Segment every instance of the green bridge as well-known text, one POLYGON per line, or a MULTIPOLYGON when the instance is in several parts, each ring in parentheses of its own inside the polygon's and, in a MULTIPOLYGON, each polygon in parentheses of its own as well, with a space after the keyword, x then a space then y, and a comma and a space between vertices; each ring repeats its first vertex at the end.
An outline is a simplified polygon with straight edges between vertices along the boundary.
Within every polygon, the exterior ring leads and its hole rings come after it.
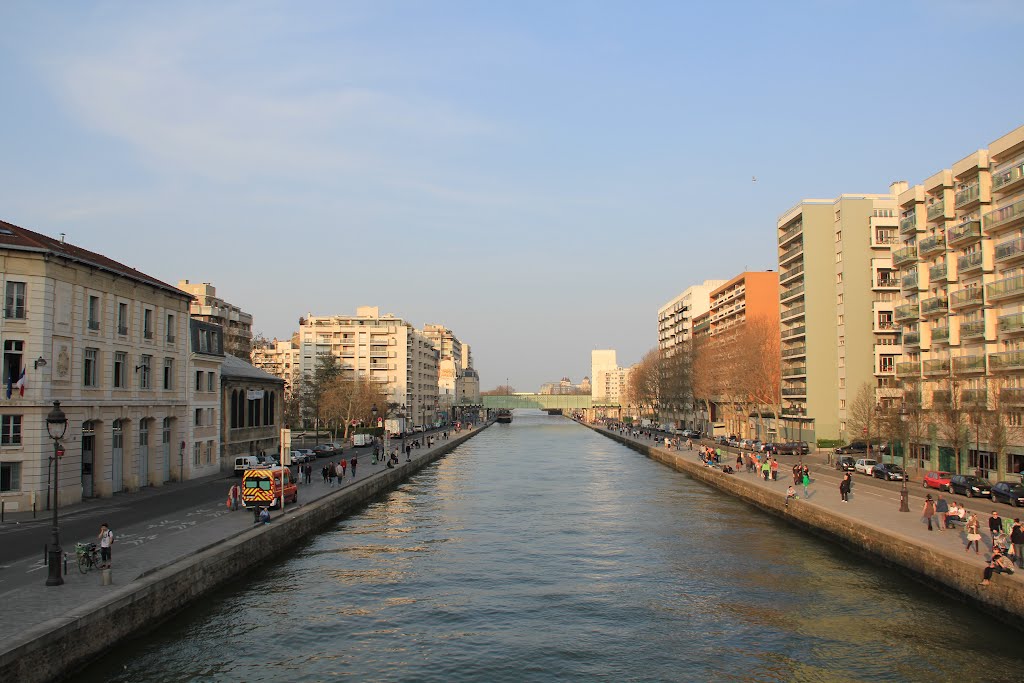
POLYGON ((508 395, 486 395, 482 397, 484 407, 490 409, 499 409, 503 408, 510 409, 521 408, 544 409, 561 409, 566 411, 578 409, 586 409, 592 407, 591 395, 545 394, 531 394, 517 393, 508 395))

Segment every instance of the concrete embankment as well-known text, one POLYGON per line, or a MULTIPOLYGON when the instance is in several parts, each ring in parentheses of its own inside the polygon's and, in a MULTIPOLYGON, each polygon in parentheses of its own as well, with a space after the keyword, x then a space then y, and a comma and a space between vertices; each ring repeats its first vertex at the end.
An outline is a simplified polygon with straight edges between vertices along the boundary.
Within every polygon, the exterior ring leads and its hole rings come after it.
POLYGON ((416 472, 482 431, 482 428, 453 435, 410 463, 401 462, 396 468, 376 473, 355 484, 289 510, 270 524, 252 527, 142 576, 122 587, 112 588, 109 595, 26 630, 19 637, 5 643, 0 655, 0 681, 30 683, 62 679, 123 640, 144 633, 193 601, 271 559, 310 534, 319 531, 341 517, 402 483, 416 472))
MULTIPOLYGON (((988 587, 980 587, 981 569, 977 558, 934 547, 896 531, 867 523, 808 501, 795 500, 786 508, 784 494, 758 485, 742 476, 725 474, 720 470, 702 465, 693 451, 671 451, 649 443, 643 443, 613 432, 586 425, 592 429, 649 457, 802 528, 896 569, 926 585, 974 606, 1019 629, 1024 630, 1024 585, 1014 577, 999 577, 988 587)), ((915 512, 908 513, 915 521, 920 516, 915 512)))

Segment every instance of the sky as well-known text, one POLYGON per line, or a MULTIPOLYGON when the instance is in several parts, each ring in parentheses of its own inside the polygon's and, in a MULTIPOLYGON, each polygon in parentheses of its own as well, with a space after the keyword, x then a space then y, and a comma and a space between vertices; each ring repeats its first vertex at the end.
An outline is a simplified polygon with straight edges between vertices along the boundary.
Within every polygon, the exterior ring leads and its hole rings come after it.
POLYGON ((0 218, 114 258, 166 282, 211 281, 221 297, 253 314, 257 333, 286 339, 304 315, 352 314, 359 305, 375 305, 415 324, 443 323, 471 346, 484 389, 508 382, 521 391, 567 376, 577 382, 590 372, 590 350, 614 347, 626 366, 657 345, 657 309, 693 283, 776 266, 775 218, 803 198, 886 191, 891 180, 920 181, 1024 123, 1023 54, 1019 49, 1024 3, 1003 0, 855 1, 690 3, 521 0, 514 2, 5 2, 0 13, 0 218))

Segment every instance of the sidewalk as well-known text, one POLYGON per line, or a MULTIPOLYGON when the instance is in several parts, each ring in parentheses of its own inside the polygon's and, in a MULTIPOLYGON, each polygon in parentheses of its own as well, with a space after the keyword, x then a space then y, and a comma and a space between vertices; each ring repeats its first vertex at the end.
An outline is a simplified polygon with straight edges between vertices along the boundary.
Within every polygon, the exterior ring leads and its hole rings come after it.
MULTIPOLYGON (((144 575, 252 529, 254 525, 252 510, 229 511, 226 506, 226 493, 233 479, 225 479, 214 501, 181 509, 175 514, 115 529, 115 543, 113 547, 113 586, 100 586, 101 574, 97 569, 83 575, 78 571, 74 550, 75 541, 92 542, 94 537, 80 538, 62 537, 62 545, 68 556, 67 572, 64 576, 65 585, 57 587, 45 587, 48 570, 40 557, 21 558, 6 565, 0 572, 0 596, 8 613, 19 617, 0 621, 0 644, 49 620, 83 608, 93 601, 101 601, 115 589, 126 586, 144 575)), ((340 457, 322 458, 310 463, 313 468, 311 484, 299 484, 298 505, 285 505, 285 515, 307 504, 369 480, 386 469, 384 462, 372 465, 372 449, 356 449, 358 457, 357 477, 353 478, 350 466, 344 482, 330 486, 323 481, 320 470, 330 462, 337 462, 340 457)), ((437 433, 417 435, 424 447, 411 449, 412 461, 419 461, 446 443, 437 433), (425 445, 425 436, 435 436, 435 444, 429 450, 425 445)), ((352 453, 347 448, 343 457, 350 461, 352 453)), ((280 511, 272 510, 272 521, 280 516, 280 511)), ((399 463, 405 463, 405 453, 399 453, 399 463)), ((392 441, 392 448, 397 449, 401 444, 392 441)), ((485 428, 479 425, 472 432, 485 428)))

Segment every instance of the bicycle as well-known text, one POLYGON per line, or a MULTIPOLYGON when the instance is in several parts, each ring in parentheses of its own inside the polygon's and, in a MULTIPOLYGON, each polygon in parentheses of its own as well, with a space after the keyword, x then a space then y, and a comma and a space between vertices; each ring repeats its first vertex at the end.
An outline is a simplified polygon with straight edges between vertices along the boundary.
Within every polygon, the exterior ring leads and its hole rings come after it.
POLYGON ((75 547, 77 558, 77 562, 80 573, 84 574, 94 567, 98 567, 100 563, 98 555, 98 546, 94 543, 76 543, 75 547))

